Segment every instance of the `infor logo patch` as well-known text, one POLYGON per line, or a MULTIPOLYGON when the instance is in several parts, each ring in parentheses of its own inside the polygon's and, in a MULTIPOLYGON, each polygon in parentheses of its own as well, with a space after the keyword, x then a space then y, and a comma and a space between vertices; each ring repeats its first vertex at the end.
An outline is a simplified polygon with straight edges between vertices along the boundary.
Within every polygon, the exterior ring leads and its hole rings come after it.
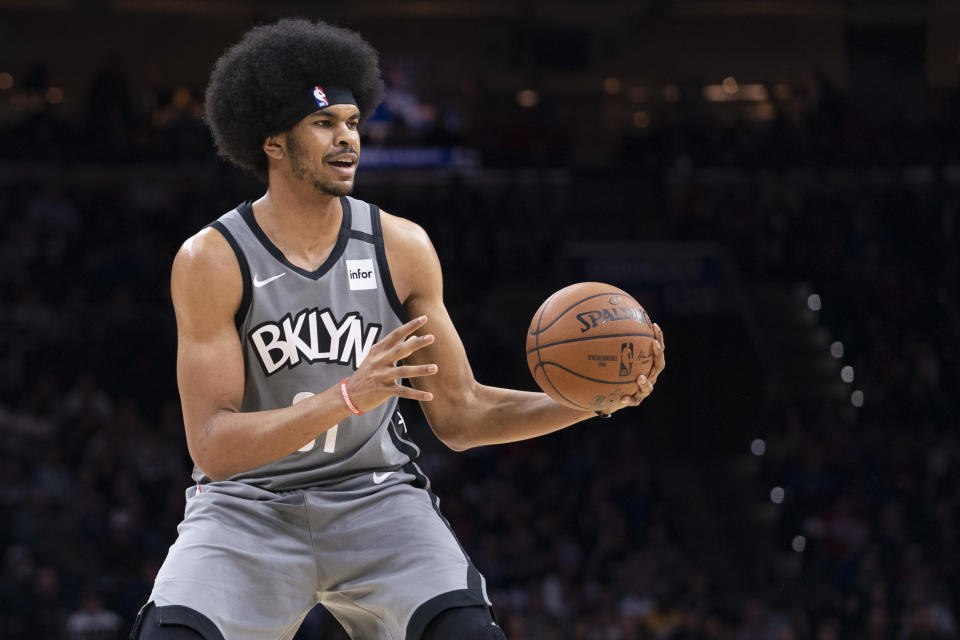
POLYGON ((352 290, 366 290, 378 288, 375 271, 372 259, 366 259, 354 260, 346 259, 346 264, 348 273, 349 287, 352 290))

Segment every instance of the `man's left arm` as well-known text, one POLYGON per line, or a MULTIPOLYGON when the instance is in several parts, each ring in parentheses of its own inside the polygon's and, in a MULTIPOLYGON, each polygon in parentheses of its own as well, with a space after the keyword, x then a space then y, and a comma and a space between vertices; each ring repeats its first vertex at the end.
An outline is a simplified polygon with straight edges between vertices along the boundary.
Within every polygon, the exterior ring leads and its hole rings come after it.
MULTIPOLYGON (((418 226, 406 220, 383 214, 385 245, 390 268, 398 295, 410 317, 427 315, 428 321, 418 333, 435 335, 434 342, 411 355, 403 363, 411 365, 434 363, 439 367, 435 376, 410 379, 416 389, 433 393, 433 402, 420 404, 433 431, 450 449, 461 450, 477 446, 524 440, 553 432, 596 415, 594 411, 580 411, 560 405, 545 394, 486 386, 476 381, 461 340, 443 303, 441 267, 436 253, 426 233, 418 226)), ((624 397, 623 406, 637 405, 652 391, 657 378, 665 363, 659 343, 655 348, 654 368, 649 377, 640 376, 636 394, 624 397)))

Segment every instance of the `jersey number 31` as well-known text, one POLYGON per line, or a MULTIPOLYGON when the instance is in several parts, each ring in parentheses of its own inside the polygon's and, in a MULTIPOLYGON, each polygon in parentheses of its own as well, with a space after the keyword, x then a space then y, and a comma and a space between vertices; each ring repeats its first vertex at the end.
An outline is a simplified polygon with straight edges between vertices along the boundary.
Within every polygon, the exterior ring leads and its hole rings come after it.
MULTIPOLYGON (((323 434, 324 443, 323 446, 323 451, 327 453, 333 453, 335 450, 338 428, 339 424, 335 424, 323 434)), ((314 395, 312 392, 303 391, 296 394, 293 399, 292 403, 293 405, 314 395)), ((313 450, 319 437, 311 441, 297 450, 300 452, 307 452, 313 450)))

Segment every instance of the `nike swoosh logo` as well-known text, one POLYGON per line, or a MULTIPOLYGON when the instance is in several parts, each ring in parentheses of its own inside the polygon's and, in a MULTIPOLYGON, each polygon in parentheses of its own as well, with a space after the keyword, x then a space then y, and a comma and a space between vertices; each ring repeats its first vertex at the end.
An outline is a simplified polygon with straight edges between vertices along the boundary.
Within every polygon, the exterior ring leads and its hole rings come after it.
POLYGON ((265 285, 286 275, 286 271, 280 274, 263 280, 258 280, 258 276, 255 275, 253 282, 255 287, 259 288, 265 285))
POLYGON ((373 482, 378 485, 382 483, 391 475, 396 472, 387 472, 380 474, 376 472, 373 472, 373 482))

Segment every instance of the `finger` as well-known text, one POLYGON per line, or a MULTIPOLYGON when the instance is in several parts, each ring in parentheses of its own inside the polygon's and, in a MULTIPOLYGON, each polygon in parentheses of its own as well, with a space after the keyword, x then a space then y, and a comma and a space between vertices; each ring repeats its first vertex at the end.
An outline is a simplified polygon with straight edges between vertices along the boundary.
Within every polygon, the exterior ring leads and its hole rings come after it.
POLYGON ((400 385, 396 385, 393 394, 398 397, 410 399, 418 401, 430 401, 434 398, 432 392, 423 391, 400 385))
POLYGON ((660 344, 664 352, 666 347, 665 345, 664 338, 662 330, 658 324, 654 322, 653 326, 654 330, 654 335, 656 339, 660 344))
POLYGON ((421 336, 411 336, 394 347, 391 357, 392 361, 402 360, 406 358, 416 351, 434 342, 434 338, 433 333, 421 336))
POLYGON ((621 396, 621 403, 625 406, 638 406, 653 390, 653 385, 649 378, 642 375, 638 377, 637 382, 639 389, 639 393, 632 395, 621 396))
POLYGON ((407 378, 427 376, 435 374, 437 372, 438 368, 436 364, 429 364, 425 365, 412 365, 396 367, 391 373, 392 376, 396 378, 407 378))
POLYGON ((427 321, 427 315, 422 315, 415 318, 395 329, 385 336, 382 342, 388 347, 394 346, 402 342, 405 338, 424 325, 427 321))
POLYGON ((652 380, 647 376, 642 375, 638 377, 637 382, 639 389, 639 400, 641 400, 652 393, 654 386, 652 380))
POLYGON ((655 383, 657 381, 658 377, 665 367, 665 358, 664 349, 658 341, 653 343, 654 360, 650 375, 649 376, 651 383, 655 383))

